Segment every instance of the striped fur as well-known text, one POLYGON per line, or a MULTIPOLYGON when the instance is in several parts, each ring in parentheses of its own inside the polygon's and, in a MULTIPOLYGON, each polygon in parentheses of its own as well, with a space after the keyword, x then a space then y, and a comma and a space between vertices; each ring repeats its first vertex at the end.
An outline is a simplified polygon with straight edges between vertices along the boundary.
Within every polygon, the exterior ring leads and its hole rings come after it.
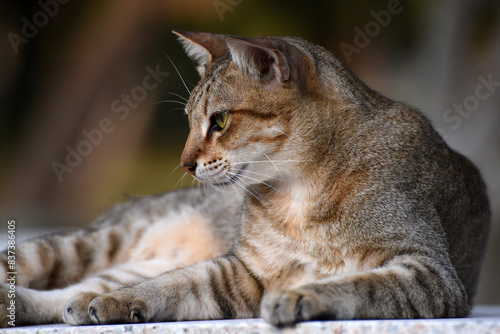
MULTIPOLYGON (((87 315, 88 302, 82 303, 86 297, 85 292, 90 292, 94 295, 107 292, 152 278, 168 270, 188 265, 227 253, 231 246, 238 228, 237 219, 242 199, 242 194, 220 194, 213 196, 201 189, 193 189, 138 199, 119 205, 95 221, 88 229, 36 238, 17 245, 16 254, 17 285, 16 294, 16 325, 62 322, 73 323, 90 323, 89 316, 77 316, 83 312, 87 315), (236 205, 223 211, 215 210, 231 199, 236 205)), ((1 253, 0 258, 0 280, 5 283, 7 268, 6 253, 1 253)), ((4 289, 0 286, 0 301, 9 302, 4 289)), ((6 325, 4 317, 2 325, 6 325)))
POLYGON ((312 319, 426 318, 466 316, 472 304, 489 229, 490 212, 484 184, 476 168, 466 158, 451 150, 416 109, 386 98, 366 86, 325 49, 294 37, 263 37, 248 39, 203 33, 177 32, 191 55, 201 62, 203 77, 191 95, 186 108, 191 129, 181 160, 187 173, 221 191, 192 190, 148 198, 117 207, 87 230, 34 240, 20 246, 19 273, 25 288, 19 291, 24 310, 20 317, 26 323, 63 320, 71 324, 80 324, 261 317, 280 327, 312 319), (228 115, 225 123, 216 122, 220 114, 228 115), (52 308, 41 306, 53 299, 52 308))

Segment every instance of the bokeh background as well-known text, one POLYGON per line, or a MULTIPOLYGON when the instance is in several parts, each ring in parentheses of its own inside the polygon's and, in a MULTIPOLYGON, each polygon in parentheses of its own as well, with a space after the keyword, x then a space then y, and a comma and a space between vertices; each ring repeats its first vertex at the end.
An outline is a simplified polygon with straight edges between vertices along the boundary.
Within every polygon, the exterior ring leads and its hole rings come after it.
POLYGON ((187 119, 183 113, 183 103, 198 79, 196 71, 171 33, 172 29, 205 31, 245 36, 268 35, 296 35, 327 47, 363 80, 384 94, 418 107, 429 117, 451 146, 472 159, 480 168, 488 185, 493 213, 493 227, 477 299, 480 304, 500 304, 500 62, 500 3, 496 0, 373 0, 369 1, 233 0, 119 0, 97 1, 58 0, 18 1, 0 0, 0 213, 1 219, 0 236, 6 237, 7 219, 16 218, 18 240, 32 235, 33 231, 75 228, 86 224, 115 202, 126 200, 127 195, 142 196, 191 185, 191 179, 180 180, 183 174, 177 167, 188 129, 187 119), (173 65, 178 68, 187 85, 186 90, 173 65))

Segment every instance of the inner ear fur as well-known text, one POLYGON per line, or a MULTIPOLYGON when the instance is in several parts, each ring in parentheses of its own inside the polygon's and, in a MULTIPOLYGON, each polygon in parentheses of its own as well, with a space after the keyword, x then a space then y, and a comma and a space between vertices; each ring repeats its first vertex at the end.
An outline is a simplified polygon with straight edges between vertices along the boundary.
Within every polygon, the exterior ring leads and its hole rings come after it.
POLYGON ((197 69, 202 78, 206 72, 212 65, 215 60, 223 55, 228 49, 226 42, 226 39, 231 36, 220 34, 215 34, 200 32, 190 32, 177 30, 172 32, 177 35, 185 50, 185 51, 190 58, 198 64, 197 69))
POLYGON ((268 84, 275 82, 282 84, 290 78, 290 70, 288 62, 282 52, 267 45, 265 40, 254 39, 250 40, 231 37, 226 39, 234 64, 262 83, 268 84))

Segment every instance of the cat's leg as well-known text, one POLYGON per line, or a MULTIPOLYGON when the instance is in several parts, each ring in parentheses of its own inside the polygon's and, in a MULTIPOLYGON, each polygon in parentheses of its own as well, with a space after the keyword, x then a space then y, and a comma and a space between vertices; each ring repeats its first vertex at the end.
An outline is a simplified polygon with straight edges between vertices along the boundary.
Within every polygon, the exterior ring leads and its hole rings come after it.
POLYGON ((293 289, 286 289, 271 291, 263 297, 261 308, 261 316, 270 323, 279 326, 289 326, 301 321, 329 319, 375 319, 408 318, 462 317, 467 315, 469 309, 465 290, 456 273, 449 270, 451 264, 446 262, 439 264, 423 257, 401 256, 393 260, 384 267, 357 273, 345 274, 329 278, 293 289))
POLYGON ((10 304, 10 300, 15 300, 15 326, 45 323, 60 323, 64 322, 71 323, 90 324, 90 317, 80 317, 76 321, 73 314, 84 314, 82 307, 87 311, 87 305, 82 305, 81 300, 114 290, 126 286, 131 285, 156 276, 168 269, 172 269, 172 262, 162 260, 152 260, 129 264, 123 264, 103 271, 76 284, 64 288, 51 290, 38 290, 16 286, 13 299, 8 296, 8 286, 0 287, 0 324, 5 328, 7 319, 2 315, 10 304))
POLYGON ((262 285, 248 271, 243 263, 234 256, 226 256, 198 263, 191 266, 171 271, 133 286, 117 290, 97 297, 91 300, 87 308, 88 313, 75 315, 75 319, 86 318, 88 314, 94 324, 144 322, 182 320, 199 320, 256 317, 259 312, 259 305, 263 291, 262 285))
POLYGON ((101 228, 91 228, 39 237, 21 243, 16 246, 15 263, 15 271, 9 266, 7 250, 0 254, 0 282, 5 283, 8 272, 16 271, 16 286, 42 290, 61 288, 79 281, 83 278, 123 261, 126 257, 123 253, 129 250, 131 245, 140 235, 145 226, 139 224, 127 226, 121 225, 108 226, 101 228))
MULTIPOLYGON (((242 194, 228 192, 224 193, 206 192, 201 189, 191 189, 142 198, 117 205, 99 218, 88 228, 36 238, 16 245, 15 269, 17 286, 41 290, 62 288, 74 283, 112 266, 131 261, 140 261, 145 259, 170 257, 177 265, 184 265, 224 254, 233 243, 238 226, 236 217, 240 214, 238 201, 242 200, 242 194), (229 207, 224 204, 231 200, 235 204, 229 207)), ((0 283, 5 283, 10 270, 7 250, 0 252, 0 283)))

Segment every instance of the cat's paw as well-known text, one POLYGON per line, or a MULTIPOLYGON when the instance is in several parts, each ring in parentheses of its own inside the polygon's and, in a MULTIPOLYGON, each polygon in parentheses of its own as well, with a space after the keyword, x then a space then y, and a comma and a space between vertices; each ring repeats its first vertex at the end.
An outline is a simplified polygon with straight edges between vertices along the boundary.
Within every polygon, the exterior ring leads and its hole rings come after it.
POLYGON ((94 293, 81 293, 73 297, 65 304, 63 316, 63 320, 67 323, 73 325, 105 324, 122 323, 133 323, 144 322, 147 318, 148 310, 145 302, 141 300, 137 299, 123 291, 115 291, 107 294, 101 295, 94 293))
POLYGON ((133 294, 129 293, 125 290, 119 290, 121 291, 116 291, 96 297, 89 303, 88 310, 88 314, 94 324, 131 323, 138 323, 147 321, 149 318, 148 313, 149 315, 147 304, 143 300, 135 298, 133 294))
POLYGON ((67 301, 64 306, 63 311, 63 321, 68 324, 75 325, 88 325, 93 324, 88 312, 89 304, 92 300, 98 296, 98 293, 87 292, 83 292, 76 295, 67 301))
POLYGON ((291 326, 298 322, 306 321, 321 318, 321 310, 315 294, 299 290, 291 289, 289 290, 274 290, 264 296, 261 305, 261 316, 268 322, 276 326, 291 326))

